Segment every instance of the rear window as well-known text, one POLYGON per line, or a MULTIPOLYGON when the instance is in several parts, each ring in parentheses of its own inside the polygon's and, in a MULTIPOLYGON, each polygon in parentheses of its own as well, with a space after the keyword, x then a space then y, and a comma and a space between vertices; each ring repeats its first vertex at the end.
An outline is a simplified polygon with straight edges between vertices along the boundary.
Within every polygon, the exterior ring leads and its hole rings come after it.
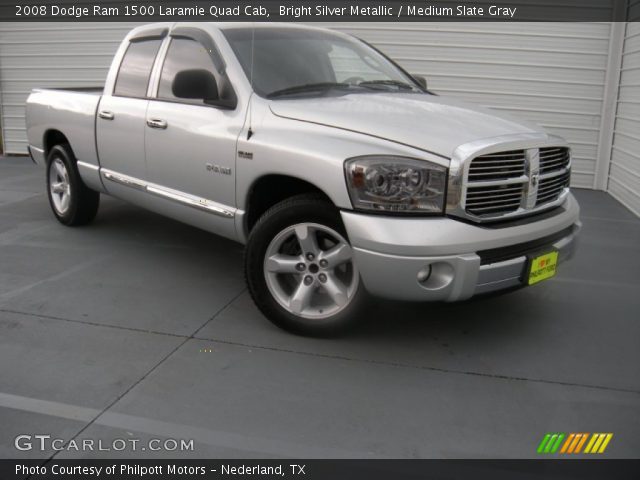
POLYGON ((153 64, 161 43, 159 39, 140 41, 130 43, 128 48, 121 63, 116 82, 114 92, 115 95, 129 97, 146 97, 148 83, 153 64))

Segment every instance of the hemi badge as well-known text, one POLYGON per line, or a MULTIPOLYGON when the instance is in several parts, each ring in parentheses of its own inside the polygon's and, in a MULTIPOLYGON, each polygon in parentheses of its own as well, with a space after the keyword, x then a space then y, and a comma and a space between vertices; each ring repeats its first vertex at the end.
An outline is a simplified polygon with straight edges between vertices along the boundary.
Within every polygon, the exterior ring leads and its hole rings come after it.
POLYGON ((252 152, 238 151, 238 156, 241 158, 252 160, 253 158, 253 154, 252 152))

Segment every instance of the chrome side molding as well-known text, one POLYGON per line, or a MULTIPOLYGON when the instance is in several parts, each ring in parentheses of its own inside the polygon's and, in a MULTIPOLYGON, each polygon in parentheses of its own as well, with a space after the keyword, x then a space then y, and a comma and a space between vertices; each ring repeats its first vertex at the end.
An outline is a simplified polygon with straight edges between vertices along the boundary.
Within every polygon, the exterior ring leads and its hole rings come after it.
POLYGON ((203 198, 198 197, 182 192, 158 185, 148 183, 136 178, 107 169, 101 168, 100 170, 106 179, 118 184, 146 192, 175 202, 184 205, 227 218, 234 218, 235 212, 216 202, 203 198))
POLYGON ((101 171, 106 179, 122 185, 140 190, 146 191, 147 187, 147 184, 133 177, 121 174, 102 168, 101 171))
POLYGON ((213 201, 188 195, 172 190, 150 185, 145 188, 148 192, 167 199, 195 208, 202 210, 228 218, 233 218, 235 213, 222 207, 213 201))
POLYGON ((94 171, 99 171, 99 167, 93 164, 92 164, 78 160, 76 162, 78 166, 84 168, 94 171))

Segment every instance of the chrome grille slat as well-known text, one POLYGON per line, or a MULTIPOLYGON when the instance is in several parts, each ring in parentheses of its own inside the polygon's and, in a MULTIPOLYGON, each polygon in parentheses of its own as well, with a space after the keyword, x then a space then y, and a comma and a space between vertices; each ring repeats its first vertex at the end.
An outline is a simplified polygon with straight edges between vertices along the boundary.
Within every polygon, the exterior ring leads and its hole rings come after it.
POLYGON ((567 173, 570 170, 567 168, 562 168, 564 169, 557 170, 550 172, 545 173, 540 175, 541 180, 545 180, 550 179, 561 176, 567 173))
POLYGON ((468 200, 472 200, 490 198, 494 198, 497 196, 503 197, 510 196, 516 196, 522 194, 521 188, 515 189, 517 190, 500 191, 498 196, 496 193, 491 193, 487 194, 483 192, 471 192, 467 197, 468 200))
POLYGON ((520 204, 520 198, 506 198, 499 200, 495 199, 487 201, 480 201, 469 203, 467 205, 468 207, 472 207, 474 208, 481 205, 494 204, 504 204, 509 203, 520 204))
POLYGON ((519 163, 523 160, 521 157, 515 158, 504 158, 506 159, 487 157, 478 157, 475 163, 484 165, 487 164, 501 164, 519 163))
POLYGON ((558 186, 563 185, 566 183, 566 179, 561 179, 561 181, 555 181, 557 182, 547 184, 543 184, 538 190, 539 193, 545 191, 549 189, 557 188, 558 186))
POLYGON ((542 198, 546 196, 551 195, 558 194, 562 189, 566 185, 562 184, 561 184, 545 190, 543 191, 539 191, 537 195, 538 201, 542 198))
POLYGON ((568 171, 564 171, 561 175, 552 176, 552 177, 541 178, 540 180, 540 184, 541 188, 544 185, 552 184, 564 181, 569 177, 569 173, 568 171))
POLYGON ((556 169, 557 168, 565 168, 565 163, 567 163, 563 160, 560 160, 560 161, 545 163, 544 167, 540 168, 543 170, 547 170, 547 171, 556 169))
POLYGON ((555 193, 543 196, 538 197, 538 201, 542 203, 545 203, 551 200, 556 198, 560 192, 553 192, 555 193))
POLYGON ((510 176, 515 174, 520 175, 524 173, 524 168, 519 168, 516 170, 507 170, 501 169, 493 171, 488 172, 469 174, 471 180, 477 177, 489 177, 493 178, 498 176, 505 175, 510 176))
POLYGON ((504 168, 521 168, 521 163, 523 162, 518 162, 510 164, 506 162, 502 163, 498 162, 495 162, 495 165, 487 165, 483 163, 482 166, 474 166, 474 171, 479 170, 484 170, 504 168))
POLYGON ((524 152, 523 150, 514 150, 512 151, 497 153, 486 154, 475 158, 493 158, 497 157, 499 158, 512 156, 520 157, 518 156, 523 156, 524 152))
MULTIPOLYGON (((495 201, 496 197, 491 195, 489 196, 476 196, 467 199, 467 205, 477 204, 478 202, 487 201, 487 200, 491 201, 495 201)), ((512 193, 503 195, 499 198, 509 199, 513 199, 515 198, 520 199, 522 195, 521 191, 520 192, 512 193)))
POLYGON ((490 193, 503 193, 507 191, 521 191, 521 184, 513 184, 511 185, 506 185, 505 187, 499 188, 485 187, 481 187, 473 186, 473 191, 469 191, 467 195, 472 195, 490 193))
POLYGON ((565 172, 561 175, 546 178, 542 178, 540 181, 540 185, 547 185, 556 183, 564 181, 568 177, 567 173, 569 172, 565 172))
POLYGON ((556 199, 560 192, 558 194, 546 196, 547 197, 541 197, 539 201, 542 205, 542 203, 547 203, 555 199, 556 199))
POLYGON ((541 153, 541 157, 543 160, 550 161, 560 159, 562 160, 566 158, 566 153, 564 152, 559 152, 561 153, 557 153, 542 155, 541 153))
POLYGON ((543 158, 542 165, 546 166, 551 164, 554 163, 566 163, 567 161, 567 157, 565 156, 560 156, 562 157, 557 157, 549 158, 547 157, 543 158))
POLYGON ((570 178, 570 153, 568 147, 543 147, 490 153, 472 158, 467 165, 464 187, 463 207, 466 213, 480 221, 497 219, 515 215, 524 215, 528 211, 547 204, 551 205, 558 200, 568 186, 570 178))
POLYGON ((520 204, 519 202, 510 206, 501 205, 497 206, 485 207, 474 209, 474 211, 479 213, 483 212, 492 211, 497 211, 501 212, 506 211, 513 211, 517 210, 520 204))
POLYGON ((563 170, 569 166, 570 156, 568 148, 562 147, 552 147, 550 148, 540 148, 539 153, 540 173, 543 174, 551 172, 563 170))

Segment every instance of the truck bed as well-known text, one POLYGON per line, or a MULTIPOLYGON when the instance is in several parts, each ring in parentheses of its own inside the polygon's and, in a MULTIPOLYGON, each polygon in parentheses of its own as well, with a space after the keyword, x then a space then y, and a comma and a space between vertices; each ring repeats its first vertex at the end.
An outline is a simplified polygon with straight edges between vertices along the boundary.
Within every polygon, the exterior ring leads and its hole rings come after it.
POLYGON ((99 167, 96 149, 95 124, 96 114, 102 93, 102 87, 93 87, 79 88, 34 89, 27 100, 27 133, 34 160, 39 163, 44 162, 44 156, 45 144, 48 133, 63 128, 64 134, 73 148, 76 157, 79 161, 99 167))
POLYGON ((62 87, 42 88, 38 88, 33 91, 56 91, 69 92, 82 93, 101 96, 104 88, 103 86, 88 86, 86 87, 62 87))

